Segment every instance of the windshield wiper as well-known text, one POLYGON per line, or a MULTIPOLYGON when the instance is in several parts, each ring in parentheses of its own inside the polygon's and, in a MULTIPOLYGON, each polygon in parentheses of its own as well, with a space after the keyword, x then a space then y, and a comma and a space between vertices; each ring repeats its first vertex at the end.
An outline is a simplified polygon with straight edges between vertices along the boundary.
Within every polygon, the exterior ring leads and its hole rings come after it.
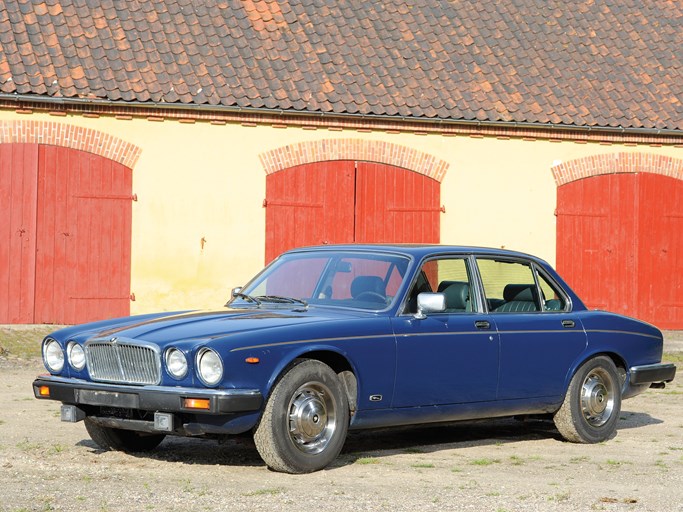
POLYGON ((300 304, 307 308, 308 304, 306 300, 290 297, 279 296, 273 295, 266 295, 264 296, 259 296, 258 299, 264 302, 284 303, 293 304, 300 304))
POLYGON ((239 292, 235 292, 234 294, 233 292, 233 297, 237 298, 241 298, 248 301, 248 302, 252 302, 256 304, 257 306, 261 306, 262 302, 256 297, 251 296, 247 294, 239 292))

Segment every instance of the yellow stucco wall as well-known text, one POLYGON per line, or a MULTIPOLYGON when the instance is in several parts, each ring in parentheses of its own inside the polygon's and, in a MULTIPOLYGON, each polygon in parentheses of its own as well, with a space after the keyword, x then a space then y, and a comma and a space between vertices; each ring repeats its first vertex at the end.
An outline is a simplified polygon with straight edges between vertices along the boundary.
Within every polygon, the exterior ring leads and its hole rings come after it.
POLYGON ((193 308, 219 307, 226 301, 231 287, 241 285, 264 265, 265 211, 263 207, 266 176, 258 154, 286 145, 322 139, 354 138, 389 142, 416 148, 448 163, 449 167, 441 187, 441 201, 447 210, 441 217, 441 241, 445 243, 502 247, 533 253, 555 263, 555 216, 556 188, 550 168, 555 164, 592 155, 617 152, 644 152, 683 158, 683 150, 673 147, 630 146, 524 140, 377 132, 314 130, 233 124, 218 125, 202 122, 188 124, 170 120, 158 122, 140 118, 125 120, 110 117, 88 118, 78 115, 58 117, 40 113, 18 114, 13 111, 0 111, 0 120, 40 120, 77 125, 113 135, 141 148, 141 155, 133 170, 133 191, 140 199, 133 203, 132 274, 131 290, 138 299, 130 305, 132 313, 193 308))

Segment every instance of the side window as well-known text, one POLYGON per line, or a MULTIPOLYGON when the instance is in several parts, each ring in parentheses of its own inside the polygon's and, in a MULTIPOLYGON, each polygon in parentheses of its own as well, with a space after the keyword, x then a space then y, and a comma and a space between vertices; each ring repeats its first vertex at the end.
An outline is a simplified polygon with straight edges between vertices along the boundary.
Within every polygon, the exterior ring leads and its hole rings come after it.
POLYGON ((499 313, 517 313, 541 311, 540 302, 533 271, 530 265, 522 262, 480 258, 477 262, 483 285, 489 311, 499 313))
POLYGON ((444 293, 446 301, 446 313, 470 312, 474 309, 470 295, 470 281, 467 266, 467 260, 463 258, 442 258, 425 262, 410 293, 405 313, 415 313, 417 309, 417 297, 420 292, 437 292, 444 293))
POLYGON ((567 311, 568 302, 564 293, 560 291, 555 284, 545 278, 544 274, 538 273, 538 282, 541 290, 543 310, 552 312, 563 311, 567 311))

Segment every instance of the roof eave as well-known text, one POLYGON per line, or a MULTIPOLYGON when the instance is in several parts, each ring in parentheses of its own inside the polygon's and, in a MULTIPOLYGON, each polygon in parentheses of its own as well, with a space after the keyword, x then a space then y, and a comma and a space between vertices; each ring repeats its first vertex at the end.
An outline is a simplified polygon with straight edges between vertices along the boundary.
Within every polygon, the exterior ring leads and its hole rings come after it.
POLYGON ((97 98, 72 98, 4 93, 0 93, 0 101, 12 101, 18 103, 40 103, 48 105, 71 106, 91 106, 125 108, 141 108, 153 110, 168 110, 209 112, 235 114, 243 113, 248 114, 303 118, 353 119, 414 123, 430 125, 482 127, 516 129, 536 129, 551 131, 594 132, 609 134, 673 137, 683 137, 683 130, 678 129, 641 128, 617 126, 594 126, 531 122, 511 122, 503 121, 413 117, 375 114, 319 112, 258 107, 247 107, 220 105, 129 101, 116 101, 97 98))

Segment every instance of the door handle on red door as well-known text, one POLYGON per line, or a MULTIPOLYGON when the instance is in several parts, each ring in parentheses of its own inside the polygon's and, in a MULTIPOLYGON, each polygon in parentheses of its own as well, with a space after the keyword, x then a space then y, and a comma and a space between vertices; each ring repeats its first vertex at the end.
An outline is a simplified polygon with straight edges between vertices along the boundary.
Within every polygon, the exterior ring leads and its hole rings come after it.
POLYGON ((572 320, 562 320, 562 326, 565 328, 574 328, 575 326, 575 322, 572 320))
POLYGON ((481 321, 475 321, 475 326, 478 330, 479 329, 485 330, 490 329, 490 322, 483 320, 479 320, 481 321))

